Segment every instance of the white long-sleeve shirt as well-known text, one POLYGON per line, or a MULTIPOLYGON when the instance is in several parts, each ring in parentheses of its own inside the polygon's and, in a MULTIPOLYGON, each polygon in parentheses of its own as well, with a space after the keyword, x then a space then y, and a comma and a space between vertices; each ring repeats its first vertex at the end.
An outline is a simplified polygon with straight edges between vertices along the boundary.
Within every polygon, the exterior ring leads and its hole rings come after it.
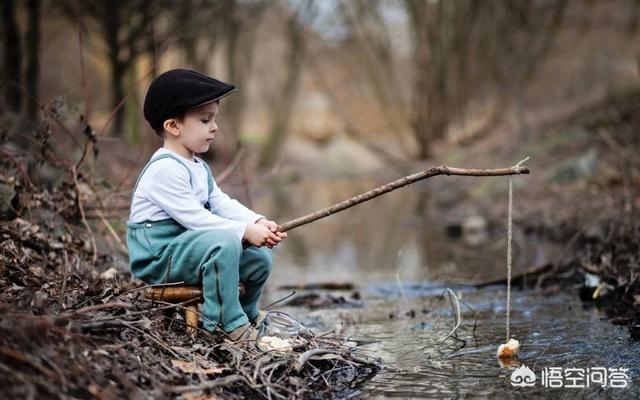
POLYGON ((189 169, 193 178, 191 183, 189 172, 176 160, 169 158, 164 158, 151 163, 140 179, 132 200, 130 215, 130 221, 134 223, 149 221, 156 221, 171 218, 186 228, 192 230, 215 229, 226 229, 232 231, 242 240, 248 224, 255 222, 263 216, 254 212, 237 201, 232 199, 219 188, 214 180, 212 193, 208 196, 208 173, 203 161, 195 156, 192 160, 187 159, 172 151, 161 147, 151 158, 164 154, 170 154, 181 160, 189 169), (209 201, 211 211, 205 209, 204 204, 209 201))

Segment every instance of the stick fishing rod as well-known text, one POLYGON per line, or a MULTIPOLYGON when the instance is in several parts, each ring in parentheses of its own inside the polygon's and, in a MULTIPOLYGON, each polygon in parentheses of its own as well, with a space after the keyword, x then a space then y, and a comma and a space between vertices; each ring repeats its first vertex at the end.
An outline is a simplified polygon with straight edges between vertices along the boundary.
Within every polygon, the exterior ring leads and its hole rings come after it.
POLYGON ((292 220, 278 226, 278 232, 285 232, 301 226, 329 216, 389 192, 416 182, 439 175, 479 176, 501 176, 525 174, 530 174, 529 168, 519 164, 511 167, 495 169, 470 169, 450 167, 445 166, 433 167, 411 175, 409 175, 353 197, 328 207, 292 220))

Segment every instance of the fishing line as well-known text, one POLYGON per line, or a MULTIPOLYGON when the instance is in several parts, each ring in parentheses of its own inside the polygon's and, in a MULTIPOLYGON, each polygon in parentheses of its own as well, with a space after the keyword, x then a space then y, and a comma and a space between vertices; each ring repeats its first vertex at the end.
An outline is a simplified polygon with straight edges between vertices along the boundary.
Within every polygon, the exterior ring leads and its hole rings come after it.
POLYGON ((512 177, 508 177, 509 198, 508 205, 508 219, 507 226, 508 224, 507 257, 507 292, 506 325, 506 339, 505 343, 509 341, 510 337, 510 313, 511 291, 512 263, 512 250, 511 246, 512 240, 512 219, 513 197, 512 177))
MULTIPOLYGON (((506 343, 510 340, 510 315, 511 289, 512 267, 512 224, 513 202, 513 188, 512 177, 508 176, 508 189, 509 193, 508 208, 507 235, 507 282, 506 327, 506 343)), ((529 156, 517 163, 516 168, 529 159, 529 156)))

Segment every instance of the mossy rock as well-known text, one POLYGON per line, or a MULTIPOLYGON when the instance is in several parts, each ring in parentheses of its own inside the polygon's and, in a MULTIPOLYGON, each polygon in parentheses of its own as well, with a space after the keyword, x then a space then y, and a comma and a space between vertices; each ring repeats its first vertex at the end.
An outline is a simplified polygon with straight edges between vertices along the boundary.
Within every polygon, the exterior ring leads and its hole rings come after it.
POLYGON ((580 126, 571 125, 557 131, 543 138, 538 142, 530 146, 523 151, 523 154, 534 156, 542 154, 547 154, 560 151, 569 145, 586 141, 590 135, 589 131, 580 126))
POLYGON ((547 174, 546 179, 548 182, 558 184, 568 184, 580 181, 584 181, 590 179, 593 175, 598 163, 598 151, 594 148, 590 148, 590 149, 578 156, 570 158, 554 167, 547 174))

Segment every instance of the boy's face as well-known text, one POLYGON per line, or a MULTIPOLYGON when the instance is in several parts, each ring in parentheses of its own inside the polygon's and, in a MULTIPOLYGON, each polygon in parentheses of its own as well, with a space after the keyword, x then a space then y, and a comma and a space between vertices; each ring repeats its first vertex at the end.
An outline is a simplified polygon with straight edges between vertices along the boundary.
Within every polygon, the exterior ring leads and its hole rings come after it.
POLYGON ((213 140, 218 129, 215 119, 219 108, 218 102, 214 102, 195 108, 187 112, 181 120, 175 120, 175 128, 164 135, 169 136, 190 153, 205 153, 209 148, 213 140))

